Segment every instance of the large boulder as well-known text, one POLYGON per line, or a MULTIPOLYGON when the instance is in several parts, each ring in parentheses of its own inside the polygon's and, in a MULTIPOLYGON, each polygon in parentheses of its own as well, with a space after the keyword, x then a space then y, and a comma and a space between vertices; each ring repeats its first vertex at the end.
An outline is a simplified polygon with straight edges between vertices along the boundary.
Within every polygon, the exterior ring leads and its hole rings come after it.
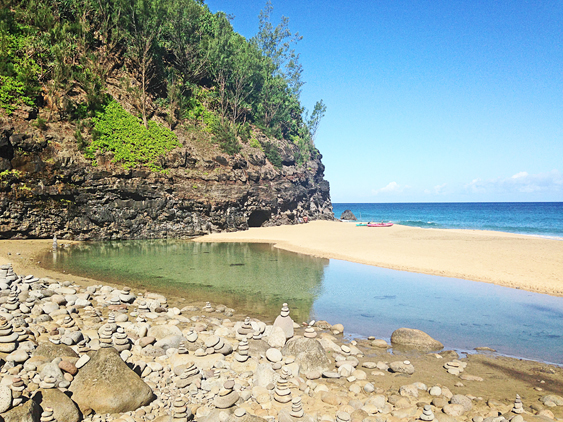
POLYGON ((394 348, 404 350, 415 350, 427 352, 432 351, 437 351, 443 349, 443 344, 422 331, 416 329, 406 328, 399 328, 392 333, 391 339, 391 343, 394 348))
POLYGON ((72 357, 79 358, 78 354, 70 347, 66 345, 62 344, 54 344, 49 341, 45 341, 40 343, 37 348, 33 351, 32 356, 43 356, 47 358, 51 361, 58 357, 72 357))
POLYGON ((352 214, 351 210, 345 210, 341 215, 340 219, 343 220, 345 220, 356 221, 357 219, 353 213, 352 214))
POLYGON ((41 412, 41 408, 35 401, 30 399, 16 407, 0 415, 0 416, 4 422, 36 422, 40 420, 41 412))
POLYGON ((58 422, 77 422, 81 420, 81 415, 75 403, 65 394, 60 390, 56 388, 51 389, 40 389, 32 398, 37 402, 43 411, 48 407, 53 409, 53 413, 54 419, 58 422))
POLYGON ((307 374, 312 371, 316 371, 323 372, 329 370, 331 362, 330 361, 325 350, 319 341, 313 338, 298 337, 290 340, 286 343, 282 350, 282 354, 295 356, 295 361, 300 365, 300 372, 307 374))
POLYGON ((151 402, 153 398, 153 393, 150 387, 133 371, 123 362, 115 348, 103 348, 90 354, 91 358, 89 362, 79 370, 70 387, 70 391, 73 393, 72 397, 84 414, 89 414, 93 411, 99 414, 110 413, 120 413, 132 411, 151 402))

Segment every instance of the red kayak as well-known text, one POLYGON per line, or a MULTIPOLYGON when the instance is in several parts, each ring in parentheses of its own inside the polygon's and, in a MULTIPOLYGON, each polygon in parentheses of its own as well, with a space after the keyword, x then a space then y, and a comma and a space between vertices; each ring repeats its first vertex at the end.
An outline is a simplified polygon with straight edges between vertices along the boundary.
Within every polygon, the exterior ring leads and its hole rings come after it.
POLYGON ((369 227, 389 227, 393 226, 393 223, 370 223, 366 225, 369 227))

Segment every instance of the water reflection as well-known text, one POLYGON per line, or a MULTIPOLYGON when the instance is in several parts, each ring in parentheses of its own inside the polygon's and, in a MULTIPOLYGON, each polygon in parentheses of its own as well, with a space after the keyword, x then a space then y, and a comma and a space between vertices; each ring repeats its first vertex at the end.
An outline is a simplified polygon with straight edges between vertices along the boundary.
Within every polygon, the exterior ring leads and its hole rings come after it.
POLYGON ((199 243, 177 240, 135 240, 129 241, 115 241, 81 244, 56 253, 46 255, 42 261, 56 270, 129 285, 135 288, 142 288, 186 298, 191 301, 204 301, 211 300, 215 303, 222 303, 238 310, 273 317, 285 300, 291 304, 292 315, 296 321, 307 321, 313 305, 320 292, 324 269, 328 264, 328 260, 280 251, 267 244, 229 243, 199 243))

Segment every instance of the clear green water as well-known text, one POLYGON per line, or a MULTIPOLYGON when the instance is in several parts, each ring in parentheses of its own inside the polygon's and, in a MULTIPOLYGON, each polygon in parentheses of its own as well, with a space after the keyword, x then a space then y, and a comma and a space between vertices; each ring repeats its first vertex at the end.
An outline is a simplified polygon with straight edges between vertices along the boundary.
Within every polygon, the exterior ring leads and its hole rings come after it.
POLYGON ((344 324, 347 333, 358 336, 375 336, 388 339, 396 328, 405 327, 421 329, 440 341, 448 348, 470 350, 478 346, 490 346, 503 354, 563 364, 563 298, 545 295, 478 282, 391 270, 336 260, 326 260, 279 250, 267 244, 221 243, 212 244, 170 240, 145 240, 139 241, 104 242, 85 244, 45 256, 41 261, 60 271, 164 293, 169 297, 185 298, 187 303, 209 301, 215 304, 222 303, 240 312, 274 321, 284 301, 289 304, 293 319, 298 323, 312 319, 344 324))
POLYGON ((314 303, 320 292, 325 267, 329 260, 281 251, 267 244, 225 243, 200 243, 178 240, 143 240, 139 241, 114 241, 83 244, 55 253, 46 254, 41 260, 46 266, 57 270, 105 281, 128 285, 134 288, 156 291, 194 301, 209 301, 215 304, 222 303, 239 311, 274 318, 284 302, 291 303, 291 313, 295 320, 300 322, 308 319, 314 303))

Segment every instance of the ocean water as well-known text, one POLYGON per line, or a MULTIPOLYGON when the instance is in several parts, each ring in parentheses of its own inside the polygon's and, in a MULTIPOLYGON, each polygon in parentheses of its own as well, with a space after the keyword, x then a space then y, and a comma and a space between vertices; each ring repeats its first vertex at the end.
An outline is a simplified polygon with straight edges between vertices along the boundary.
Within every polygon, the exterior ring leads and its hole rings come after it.
POLYGON ((186 299, 187 303, 210 301, 214 304, 222 303, 239 311, 273 322, 284 302, 289 303, 292 318, 299 323, 313 319, 344 324, 346 333, 357 337, 373 335, 388 340, 395 329, 405 327, 421 329, 442 342, 448 349, 469 350, 479 346, 493 347, 501 354, 563 364, 563 298, 550 296, 483 283, 386 269, 343 261, 322 259, 280 250, 268 244, 226 243, 199 243, 177 240, 91 242, 45 255, 41 260, 43 265, 60 271, 128 285, 135 290, 148 290, 186 299))
POLYGON ((470 229, 497 231, 563 239, 563 202, 529 203, 524 202, 508 203, 501 203, 333 203, 334 214, 336 218, 340 218, 341 214, 348 209, 352 211, 359 221, 387 221, 403 225, 426 228, 470 229))

